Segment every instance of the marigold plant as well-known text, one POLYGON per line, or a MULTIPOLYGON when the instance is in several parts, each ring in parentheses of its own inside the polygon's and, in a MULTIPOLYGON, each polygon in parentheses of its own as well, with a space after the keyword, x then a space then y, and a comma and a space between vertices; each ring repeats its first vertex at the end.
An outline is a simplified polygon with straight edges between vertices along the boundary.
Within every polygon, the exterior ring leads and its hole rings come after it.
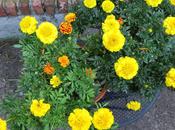
POLYGON ((112 91, 122 91, 128 93, 132 92, 136 92, 141 95, 147 98, 151 99, 159 89, 167 84, 172 87, 172 83, 168 82, 168 74, 166 74, 170 68, 174 68, 174 57, 173 59, 175 45, 173 44, 174 40, 174 32, 175 26, 174 22, 175 6, 173 6, 174 0, 138 0, 134 1, 126 0, 120 0, 116 1, 112 0, 98 0, 96 6, 91 9, 87 9, 85 5, 80 2, 79 6, 75 6, 70 9, 72 11, 76 11, 77 17, 77 21, 75 22, 73 27, 79 32, 80 39, 84 45, 83 51, 89 55, 86 61, 92 68, 97 69, 97 80, 100 82, 105 82, 108 90, 109 89, 112 91), (85 35, 84 36, 84 32, 88 31, 88 28, 93 28, 97 30, 96 32, 85 35), (132 60, 120 61, 122 56, 124 60, 124 57, 130 57, 134 59, 132 60))
MULTIPOLYGON (((0 119, 0 129, 6 130, 7 126, 13 130, 22 130, 26 129, 37 130, 56 130, 59 128, 77 130, 92 130, 96 129, 101 130, 107 129, 116 130, 117 124, 114 118, 119 117, 108 108, 108 103, 99 103, 100 98, 107 92, 115 91, 127 94, 136 93, 143 97, 146 101, 153 98, 156 93, 165 85, 169 88, 175 89, 175 41, 175 15, 175 8, 173 0, 137 0, 133 1, 129 0, 83 0, 68 10, 72 13, 66 14, 61 24, 46 21, 42 22, 38 25, 38 21, 33 16, 27 16, 21 19, 19 26, 20 30, 24 33, 16 47, 21 48, 23 67, 18 87, 15 94, 6 97, 0 105, 0 111, 7 116, 5 120, 0 119)), ((138 99, 134 99, 129 102, 125 103, 125 109, 136 111, 142 110, 142 102, 138 99)))
MULTIPOLYGON (((0 120, 0 129, 5 130, 7 124, 10 129, 15 130, 29 129, 36 130, 47 130, 51 129, 55 130, 59 128, 63 128, 67 129, 70 126, 78 130, 82 130, 89 129, 91 124, 91 118, 89 112, 84 109, 89 109, 92 105, 96 105, 94 100, 99 88, 98 89, 99 84, 94 82, 95 78, 95 70, 91 70, 90 75, 87 75, 86 68, 90 68, 83 59, 87 59, 87 55, 82 51, 77 43, 77 33, 73 32, 70 36, 66 35, 62 35, 58 36, 61 32, 53 23, 45 21, 40 24, 32 34, 24 35, 17 46, 20 48, 22 53, 23 67, 19 83, 19 87, 17 91, 14 95, 7 96, 6 98, 0 106, 1 112, 7 115, 6 118, 8 121, 6 125, 6 122, 4 120, 0 120), (73 114, 68 121, 68 115, 76 108, 86 108, 77 112, 76 109, 73 114), (79 119, 82 120, 83 125, 79 125, 79 119), (82 118, 80 116, 81 114, 82 118)), ((29 21, 23 21, 27 17, 23 17, 21 22, 28 22, 23 24, 28 24, 29 21)), ((64 28, 68 30, 61 30, 67 32, 71 31, 67 28, 64 28)), ((70 25, 70 21, 65 23, 70 25)), ((64 19, 68 20, 67 15, 64 19)), ((36 19, 33 16, 32 19, 36 19)))

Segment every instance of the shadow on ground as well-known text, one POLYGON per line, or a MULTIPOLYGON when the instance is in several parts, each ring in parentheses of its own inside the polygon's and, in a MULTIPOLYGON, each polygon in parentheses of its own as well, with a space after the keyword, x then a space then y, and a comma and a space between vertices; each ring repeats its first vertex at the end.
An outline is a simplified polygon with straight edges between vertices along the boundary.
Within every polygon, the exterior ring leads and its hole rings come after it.
MULTIPOLYGON (((119 130, 175 130, 175 92, 167 89, 166 88, 162 91, 161 95, 151 110, 144 115, 141 119, 134 123, 124 128, 120 128, 119 130)), ((20 60, 20 50, 18 49, 13 48, 12 43, 14 42, 2 42, 4 43, 0 43, 0 101, 4 96, 4 94, 12 94, 16 89, 17 80, 19 77, 22 66, 22 62, 20 60)))

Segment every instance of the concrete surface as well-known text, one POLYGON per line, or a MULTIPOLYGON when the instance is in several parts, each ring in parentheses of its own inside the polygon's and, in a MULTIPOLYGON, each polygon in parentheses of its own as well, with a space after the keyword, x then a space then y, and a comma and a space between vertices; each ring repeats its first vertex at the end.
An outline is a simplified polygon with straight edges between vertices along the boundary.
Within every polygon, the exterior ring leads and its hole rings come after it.
MULTIPOLYGON (((19 23, 23 16, 18 16, 16 17, 0 17, 0 41, 5 40, 3 39, 17 38, 21 36, 21 34, 19 30, 19 23)), ((39 16, 37 15, 33 15, 39 22, 44 21, 49 21, 53 23, 57 26, 58 26, 61 21, 62 23, 63 17, 64 19, 64 14, 55 14, 55 16, 51 16, 43 15, 39 16)))
MULTIPOLYGON (((166 88, 164 88, 159 98, 156 103, 151 110, 144 115, 141 119, 134 123, 124 128, 120 128, 119 130, 175 130, 175 91, 170 90, 166 88)), ((20 60, 20 50, 18 49, 14 49, 11 44, 9 46, 9 42, 3 42, 5 43, 0 43, 0 99, 3 98, 4 93, 12 93, 15 91, 16 85, 14 83, 19 76, 22 64, 20 60)))

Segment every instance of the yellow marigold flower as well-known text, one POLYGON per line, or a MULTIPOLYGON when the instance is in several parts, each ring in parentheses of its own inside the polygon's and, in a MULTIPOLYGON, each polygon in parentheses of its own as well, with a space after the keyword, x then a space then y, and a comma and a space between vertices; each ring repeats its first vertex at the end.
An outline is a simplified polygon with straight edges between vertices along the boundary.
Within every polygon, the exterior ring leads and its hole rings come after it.
POLYGON ((97 3, 96 0, 84 0, 83 2, 86 7, 88 8, 92 8, 96 7, 97 3))
POLYGON ((70 22, 68 23, 74 22, 76 18, 76 14, 74 13, 69 13, 65 16, 64 20, 65 18, 65 21, 70 22))
POLYGON ((7 130, 7 125, 6 121, 0 118, 0 130, 7 130))
POLYGON ((34 33, 36 30, 38 22, 35 17, 27 16, 25 16, 20 22, 19 24, 20 26, 21 31, 24 33, 30 34, 29 35, 34 33))
POLYGON ((51 84, 53 88, 57 88, 62 82, 58 76, 52 76, 52 78, 50 80, 50 84, 51 84))
POLYGON ((73 29, 72 25, 70 24, 72 23, 66 22, 62 22, 59 27, 61 33, 66 34, 71 34, 73 29))
POLYGON ((43 104, 44 100, 42 99, 43 100, 38 100, 34 99, 36 100, 32 100, 32 105, 31 103, 30 109, 31 113, 36 117, 41 117, 45 116, 45 115, 50 109, 50 104, 44 103, 43 104))
POLYGON ((137 111, 141 109, 141 103, 137 101, 130 101, 130 102, 126 104, 128 105, 126 105, 128 109, 135 111, 137 111))
POLYGON ((175 88, 175 68, 171 68, 167 74, 166 75, 165 82, 167 87, 171 87, 175 88))
POLYGON ((148 6, 155 7, 156 7, 160 4, 161 4, 163 0, 145 0, 148 6))
POLYGON ((114 30, 107 32, 103 34, 103 44, 106 49, 112 52, 116 52, 122 49, 124 45, 125 41, 125 37, 123 35, 120 31, 112 31, 114 30))
POLYGON ((55 70, 53 66, 52 68, 52 65, 49 63, 47 63, 44 67, 43 71, 45 71, 43 72, 49 75, 53 74, 55 70))
POLYGON ((169 0, 171 4, 175 6, 175 0, 169 0))
POLYGON ((165 32, 170 35, 175 35, 175 17, 168 17, 164 20, 163 25, 164 29, 165 27, 165 32))
POLYGON ((67 67, 70 63, 68 56, 64 55, 60 57, 59 56, 58 61, 63 68, 67 67))
POLYGON ((106 13, 110 13, 114 10, 115 6, 113 2, 109 0, 104 0, 102 4, 102 8, 106 13))
POLYGON ((109 20, 112 19, 116 20, 115 15, 111 14, 109 16, 108 14, 105 20, 109 20))
POLYGON ((110 129, 114 122, 114 117, 112 111, 108 110, 110 109, 105 108, 101 108, 97 110, 94 114, 93 119, 92 121, 95 128, 99 130, 105 130, 110 129))
POLYGON ((51 44, 55 41, 58 36, 58 32, 57 27, 53 24, 49 22, 44 22, 42 23, 41 23, 36 31, 36 34, 37 36, 41 41, 42 42, 45 44, 51 44))
POLYGON ((120 24, 118 20, 116 20, 114 15, 108 15, 105 20, 103 24, 102 22, 102 28, 104 32, 109 32, 107 31, 115 30, 116 31, 120 29, 120 24))
POLYGON ((139 67, 138 63, 137 62, 134 58, 126 56, 127 57, 120 57, 116 62, 114 65, 115 70, 117 75, 120 77, 125 78, 123 79, 129 80, 133 78, 137 75, 139 67))
POLYGON ((92 123, 91 120, 92 122, 92 118, 88 111, 86 109, 82 109, 76 108, 78 109, 73 109, 75 110, 71 113, 70 114, 68 118, 68 122, 69 126, 73 129, 71 130, 89 130, 90 127, 92 123))

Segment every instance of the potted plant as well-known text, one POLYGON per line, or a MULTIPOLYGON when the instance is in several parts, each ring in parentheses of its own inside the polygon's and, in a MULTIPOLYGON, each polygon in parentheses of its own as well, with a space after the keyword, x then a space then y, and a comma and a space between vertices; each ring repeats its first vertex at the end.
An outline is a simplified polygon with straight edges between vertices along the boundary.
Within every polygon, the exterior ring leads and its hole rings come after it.
MULTIPOLYGON (((120 127, 127 123, 121 123, 120 117, 126 117, 127 113, 140 115, 143 111, 147 111, 143 101, 148 101, 145 99, 152 99, 160 88, 165 85, 168 87, 175 88, 175 74, 174 63, 175 46, 173 43, 175 32, 175 17, 173 17, 175 3, 171 0, 169 1, 157 0, 156 2, 151 0, 124 1, 98 0, 83 0, 77 5, 70 9, 70 13, 66 15, 63 22, 58 26, 46 21, 39 24, 37 20, 31 16, 24 17, 19 23, 20 29, 25 35, 16 46, 21 48, 22 52, 22 58, 24 63, 17 93, 6 97, 1 105, 0 109, 6 116, 6 120, 0 118, 0 128, 6 130, 8 124, 12 130, 55 130, 59 128, 78 130, 110 129, 115 130, 118 128, 118 122, 120 127), (96 33, 91 32, 87 35, 82 34, 86 29, 91 27, 99 29, 96 33)), ((131 122, 130 118, 125 118, 124 121, 128 120, 131 122)))
MULTIPOLYGON (((106 96, 103 94, 105 99, 107 98, 111 105, 107 106, 114 108, 114 111, 119 111, 115 114, 120 116, 117 121, 122 122, 118 124, 125 124, 137 116, 142 115, 152 106, 161 88, 166 85, 166 86, 173 87, 174 78, 167 78, 169 77, 173 77, 174 69, 174 51, 175 45, 173 45, 175 32, 175 16, 174 18, 175 10, 175 3, 171 0, 159 0, 155 1, 151 0, 108 0, 82 0, 76 5, 70 8, 69 12, 75 12, 77 16, 77 21, 73 24, 75 29, 79 32, 79 38, 83 45, 84 43, 83 51, 89 55, 86 60, 92 69, 96 69, 97 76, 96 80, 100 82, 105 82, 105 88, 109 91, 106 96), (134 113, 126 111, 126 103, 133 100, 142 103, 142 110, 134 113), (94 28, 88 34, 86 33, 89 28, 94 28), (127 114, 130 115, 130 119, 123 119, 123 115, 125 115, 124 118, 128 118, 127 114), (126 114, 120 115, 121 112, 126 114), (122 94, 122 96, 116 96, 122 94)), ((100 86, 104 89, 104 86, 100 86)))
POLYGON ((95 98, 99 92, 99 84, 94 81, 96 77, 96 72, 90 68, 86 61, 88 55, 82 51, 77 43, 77 32, 73 29, 72 24, 76 19, 75 14, 70 13, 65 16, 65 19, 58 27, 51 22, 45 21, 39 24, 36 18, 32 16, 26 16, 22 18, 19 24, 20 29, 24 35, 15 47, 21 48, 23 64, 22 72, 19 83, 19 88, 15 94, 7 96, 1 104, 0 111, 6 115, 6 120, 0 118, 0 130, 6 130, 8 125, 10 129, 17 130, 55 130, 59 128, 67 129, 71 128, 85 130, 97 128, 98 129, 116 129, 117 126, 114 121, 114 116, 111 110, 107 108, 103 108, 103 103, 99 104, 95 103, 95 98), (107 117, 101 121, 101 116, 107 117))

